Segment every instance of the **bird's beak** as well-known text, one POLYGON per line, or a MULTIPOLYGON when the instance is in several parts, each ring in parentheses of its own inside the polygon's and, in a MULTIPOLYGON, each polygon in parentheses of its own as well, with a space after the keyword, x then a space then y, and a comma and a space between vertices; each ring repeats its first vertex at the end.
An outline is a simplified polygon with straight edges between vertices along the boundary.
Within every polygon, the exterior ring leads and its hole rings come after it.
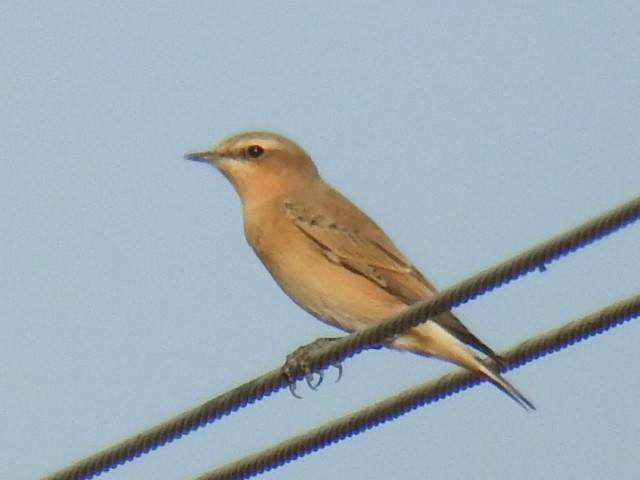
POLYGON ((197 152, 190 152, 183 156, 185 159, 195 161, 209 163, 213 163, 221 157, 212 151, 199 151, 197 152))

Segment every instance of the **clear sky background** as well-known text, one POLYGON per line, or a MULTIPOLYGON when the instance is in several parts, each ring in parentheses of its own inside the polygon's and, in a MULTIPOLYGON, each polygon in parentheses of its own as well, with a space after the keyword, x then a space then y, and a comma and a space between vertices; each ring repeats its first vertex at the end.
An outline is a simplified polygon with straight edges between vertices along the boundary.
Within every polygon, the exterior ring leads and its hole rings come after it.
MULTIPOLYGON (((47 474, 281 364, 287 353, 317 337, 338 333, 298 309, 277 287, 243 240, 240 204, 230 184, 213 168, 181 159, 186 151, 208 147, 241 130, 266 127, 288 135, 309 150, 325 177, 378 221, 419 268, 439 286, 447 286, 640 193, 640 6, 639 2, 391 2, 378 6, 363 2, 4 2, 0 8, 0 221, 0 479, 28 479, 47 474)), ((482 385, 264 475, 264 479, 512 478, 535 479, 636 478, 639 470, 640 321, 633 322, 507 375, 539 408, 529 415, 492 386, 482 385)), ((344 379, 335 385, 332 371, 318 393, 301 386, 302 402, 283 392, 100 477, 107 479, 187 479, 454 368, 444 362, 384 350, 367 352, 344 363, 344 379)), ((497 350, 639 291, 640 283, 640 224, 627 229, 458 310, 468 326, 497 350)))

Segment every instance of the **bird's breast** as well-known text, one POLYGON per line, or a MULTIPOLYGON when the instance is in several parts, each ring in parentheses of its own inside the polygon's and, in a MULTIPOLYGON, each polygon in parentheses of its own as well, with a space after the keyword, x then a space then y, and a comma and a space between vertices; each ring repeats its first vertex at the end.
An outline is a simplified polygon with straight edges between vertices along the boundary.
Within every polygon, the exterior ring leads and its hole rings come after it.
POLYGON ((324 253, 320 247, 306 236, 285 214, 283 210, 274 206, 264 206, 263 208, 245 211, 245 234, 248 242, 269 272, 279 285, 298 305, 321 320, 348 331, 359 330, 387 316, 404 305, 370 280, 346 268, 336 259, 332 259, 324 253))

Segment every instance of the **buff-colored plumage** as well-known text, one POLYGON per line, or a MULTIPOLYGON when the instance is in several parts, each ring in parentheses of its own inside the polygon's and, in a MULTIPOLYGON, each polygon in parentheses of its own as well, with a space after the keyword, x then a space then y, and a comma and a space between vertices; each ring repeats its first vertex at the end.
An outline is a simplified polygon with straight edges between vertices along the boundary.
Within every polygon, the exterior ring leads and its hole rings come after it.
MULTIPOLYGON (((379 226, 357 207, 323 180, 308 154, 294 142, 280 135, 268 132, 247 132, 229 138, 209 151, 188 154, 185 158, 212 163, 228 178, 238 192, 243 204, 245 234, 248 242, 279 285, 297 304, 320 320, 347 331, 359 330, 376 323, 410 304, 434 294, 435 288, 396 247, 379 226)), ((500 375, 487 367, 466 345, 497 359, 494 352, 467 329, 454 314, 446 312, 393 340, 391 346, 420 354, 439 357, 481 374, 526 408, 533 408, 532 404, 500 375)))

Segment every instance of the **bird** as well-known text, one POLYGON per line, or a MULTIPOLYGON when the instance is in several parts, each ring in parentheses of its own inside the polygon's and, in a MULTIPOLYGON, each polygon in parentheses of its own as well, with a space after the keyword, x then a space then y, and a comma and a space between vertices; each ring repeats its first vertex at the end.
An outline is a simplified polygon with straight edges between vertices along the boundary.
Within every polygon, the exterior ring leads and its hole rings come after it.
MULTIPOLYGON (((211 149, 187 153, 185 159, 212 164, 231 182, 241 200, 246 240, 279 286, 297 305, 321 321, 348 332, 358 331, 373 325, 419 301, 435 294, 436 288, 399 250, 385 232, 373 220, 346 197, 324 181, 311 157, 303 148, 283 135, 268 131, 249 131, 230 136, 211 149)), ((465 326, 453 312, 446 311, 392 339, 387 344, 392 348, 441 359, 458 365, 485 378, 527 410, 535 409, 534 405, 495 369, 477 355, 485 354, 501 365, 501 358, 465 326)))

